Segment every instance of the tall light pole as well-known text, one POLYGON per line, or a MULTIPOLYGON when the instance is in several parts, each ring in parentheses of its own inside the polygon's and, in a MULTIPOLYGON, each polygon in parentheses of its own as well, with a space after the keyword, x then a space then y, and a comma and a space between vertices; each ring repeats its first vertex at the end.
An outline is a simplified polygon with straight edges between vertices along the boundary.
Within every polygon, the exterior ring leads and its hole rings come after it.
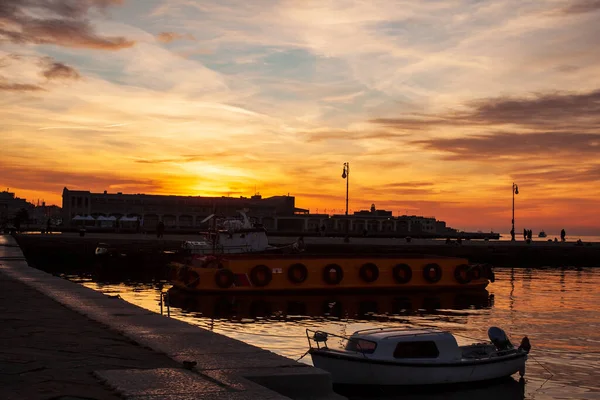
POLYGON ((518 185, 513 182, 512 187, 512 221, 511 240, 514 241, 515 239, 515 219, 514 215, 515 203, 515 195, 519 193, 518 189, 518 185))
POLYGON ((343 165, 343 169, 342 178, 346 180, 346 207, 345 214, 347 217, 348 213, 348 203, 349 183, 349 164, 350 163, 346 162, 343 165))

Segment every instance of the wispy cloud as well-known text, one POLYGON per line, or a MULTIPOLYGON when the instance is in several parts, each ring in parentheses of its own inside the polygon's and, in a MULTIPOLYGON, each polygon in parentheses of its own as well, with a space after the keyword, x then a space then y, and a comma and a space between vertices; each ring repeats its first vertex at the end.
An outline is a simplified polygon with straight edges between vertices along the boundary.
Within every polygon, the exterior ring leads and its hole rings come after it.
POLYGON ((26 92, 31 92, 42 91, 46 90, 42 87, 37 85, 32 84, 14 83, 9 82, 4 78, 0 76, 0 91, 26 92))
POLYGON ((600 152, 600 134, 586 133, 568 133, 558 132, 536 133, 523 133, 519 134, 502 132, 492 134, 453 138, 435 138, 411 142, 430 150, 441 151, 448 154, 444 157, 449 160, 471 160, 475 159, 485 162, 494 162, 500 159, 544 159, 554 157, 562 158, 566 162, 581 161, 586 158, 595 160, 600 152))
POLYGON ((49 80, 58 79, 78 79, 81 77, 75 68, 69 66, 63 63, 58 62, 54 61, 49 61, 46 67, 41 74, 49 80))
POLYGON ((578 14, 595 12, 600 11, 600 0, 572 0, 569 5, 568 5, 560 10, 565 14, 578 14))
POLYGON ((105 50, 117 50, 133 46, 134 42, 123 37, 107 37, 96 34, 87 17, 89 12, 94 8, 105 10, 108 6, 122 4, 123 0, 61 0, 57 1, 35 0, 3 0, 0 6, 0 40, 8 41, 14 43, 53 44, 66 47, 100 49, 105 50))
POLYGON ((600 122, 600 89, 585 93, 561 93, 539 94, 530 98, 516 98, 504 97, 476 100, 470 101, 467 105, 468 111, 454 111, 437 114, 422 114, 411 116, 395 118, 382 118, 370 120, 375 124, 398 127, 404 129, 425 129, 431 127, 466 125, 489 126, 504 125, 508 124, 537 129, 566 129, 597 130, 600 122))
POLYGON ((162 32, 156 35, 158 41, 162 42, 163 43, 168 43, 172 42, 176 40, 190 40, 194 41, 195 39, 193 35, 189 34, 182 34, 175 32, 162 32))

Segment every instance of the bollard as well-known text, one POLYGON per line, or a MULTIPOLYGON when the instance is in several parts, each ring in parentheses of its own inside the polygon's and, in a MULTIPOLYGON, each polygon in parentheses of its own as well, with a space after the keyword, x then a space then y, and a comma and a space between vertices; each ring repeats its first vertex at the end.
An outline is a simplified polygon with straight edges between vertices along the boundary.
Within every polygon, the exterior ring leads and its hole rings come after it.
POLYGON ((169 292, 165 293, 166 301, 167 311, 167 315, 170 319, 170 307, 169 292))

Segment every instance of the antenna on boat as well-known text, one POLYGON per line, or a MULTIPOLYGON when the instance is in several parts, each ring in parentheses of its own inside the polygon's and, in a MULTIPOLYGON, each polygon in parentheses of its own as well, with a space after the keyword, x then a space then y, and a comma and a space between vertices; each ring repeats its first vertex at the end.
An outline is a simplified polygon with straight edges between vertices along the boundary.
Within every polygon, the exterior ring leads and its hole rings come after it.
POLYGON ((243 221, 243 224, 244 228, 251 228, 252 226, 244 210, 238 210, 238 213, 242 215, 244 223, 243 221))
POLYGON ((201 221, 201 223, 207 222, 208 221, 214 217, 215 215, 214 213, 210 215, 201 221))
MULTIPOLYGON (((213 232, 214 236, 212 238, 212 253, 215 254, 216 252, 216 244, 218 237, 217 228, 216 224, 217 218, 214 218, 216 214, 216 205, 217 204, 213 203, 213 213, 208 217, 206 218, 208 219, 212 218, 213 224, 213 232)), ((210 238, 210 234, 209 232, 209 236, 210 238)))

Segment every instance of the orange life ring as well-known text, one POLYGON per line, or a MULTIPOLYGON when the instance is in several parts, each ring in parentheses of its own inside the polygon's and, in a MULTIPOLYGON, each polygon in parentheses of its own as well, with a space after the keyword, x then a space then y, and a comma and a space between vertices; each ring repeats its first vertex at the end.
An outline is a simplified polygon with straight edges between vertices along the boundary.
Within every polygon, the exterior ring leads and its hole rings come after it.
POLYGON ((291 265, 288 269, 288 279, 294 283, 302 283, 307 279, 308 275, 308 271, 305 265, 300 263, 296 263, 291 265))
POLYGON ((407 264, 398 264, 394 266, 392 271, 394 280, 398 283, 403 284, 410 282, 412 278, 412 271, 411 267, 407 264))
POLYGON ((464 264, 462 264, 457 266, 454 272, 454 276, 457 281, 462 284, 466 284, 470 283, 472 278, 471 269, 468 265, 464 264))
POLYGON ((178 280, 185 282, 189 268, 188 266, 182 266, 178 268, 174 274, 178 280))
POLYGON ((258 287, 262 287, 266 286, 271 282, 272 278, 272 271, 268 266, 264 265, 257 265, 251 270, 250 275, 250 280, 253 285, 258 287))
POLYGON ((492 266, 489 264, 483 264, 482 266, 481 264, 482 272, 483 276, 489 279, 491 283, 495 282, 495 274, 494 274, 492 266))
POLYGON ((231 270, 227 269, 219 269, 215 274, 215 281, 216 285, 223 289, 231 287, 234 283, 235 279, 235 275, 234 274, 231 270))
POLYGON ((327 264, 323 269, 323 280, 327 283, 331 285, 338 284, 342 281, 343 277, 343 270, 339 265, 335 264, 327 264))
POLYGON ((188 273, 184 282, 187 288, 196 288, 200 283, 200 276, 196 271, 192 270, 191 269, 188 273))
POLYGON ((179 268, 178 266, 173 264, 169 264, 168 267, 167 273, 169 281, 173 282, 175 280, 178 278, 179 268))
POLYGON ((359 274, 360 278, 364 281, 368 283, 371 283, 377 280, 379 276, 379 269, 376 264, 372 263, 365 263, 360 267, 359 274))
POLYGON ((481 278, 482 276, 482 270, 479 265, 474 265, 476 266, 471 267, 470 272, 472 281, 473 280, 477 280, 481 278))
POLYGON ((435 263, 431 263, 424 266, 423 271, 423 276, 425 280, 431 283, 436 283, 441 279, 442 275, 442 270, 440 266, 435 263))

